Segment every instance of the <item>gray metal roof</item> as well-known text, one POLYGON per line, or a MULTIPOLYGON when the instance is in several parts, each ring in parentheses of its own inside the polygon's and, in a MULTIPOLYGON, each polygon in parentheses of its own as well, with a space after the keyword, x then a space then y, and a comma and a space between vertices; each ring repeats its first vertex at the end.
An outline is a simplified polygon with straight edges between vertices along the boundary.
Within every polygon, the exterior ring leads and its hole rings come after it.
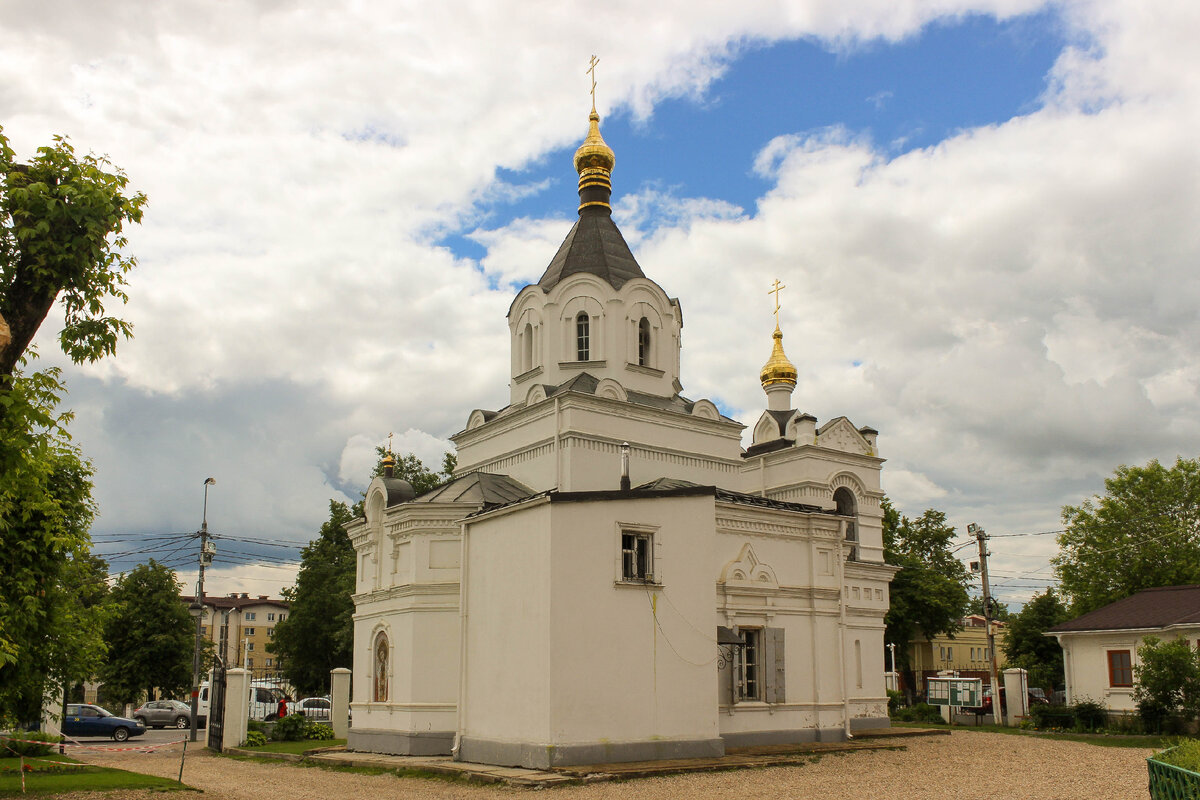
POLYGON ((459 477, 431 490, 416 498, 412 502, 435 503, 459 503, 486 506, 502 505, 532 496, 535 492, 520 482, 505 475, 480 472, 476 472, 459 477))
POLYGON ((586 273, 598 276, 618 290, 628 280, 645 276, 607 209, 585 207, 537 284, 546 292, 571 274, 586 273))

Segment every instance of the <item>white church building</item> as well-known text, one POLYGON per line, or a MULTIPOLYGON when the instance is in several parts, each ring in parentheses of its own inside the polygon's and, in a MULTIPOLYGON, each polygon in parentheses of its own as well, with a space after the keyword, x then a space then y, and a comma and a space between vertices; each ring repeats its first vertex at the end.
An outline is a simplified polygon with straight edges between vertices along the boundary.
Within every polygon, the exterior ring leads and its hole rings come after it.
POLYGON ((459 463, 453 480, 419 497, 397 477, 376 478, 366 494, 365 517, 347 526, 358 556, 350 750, 403 754, 446 754, 465 761, 532 767, 721 755, 728 746, 842 740, 857 730, 887 726, 883 636, 893 568, 883 563, 878 432, 840 417, 823 422, 790 406, 798 372, 785 356, 777 319, 771 355, 760 373, 767 406, 753 429, 752 446, 742 448, 743 427, 707 400, 686 399, 680 377, 682 306, 644 273, 610 216, 612 154, 592 110, 588 135, 573 159, 579 176, 580 216, 539 281, 516 294, 508 315, 511 357, 510 404, 499 410, 473 410, 454 439, 459 463))

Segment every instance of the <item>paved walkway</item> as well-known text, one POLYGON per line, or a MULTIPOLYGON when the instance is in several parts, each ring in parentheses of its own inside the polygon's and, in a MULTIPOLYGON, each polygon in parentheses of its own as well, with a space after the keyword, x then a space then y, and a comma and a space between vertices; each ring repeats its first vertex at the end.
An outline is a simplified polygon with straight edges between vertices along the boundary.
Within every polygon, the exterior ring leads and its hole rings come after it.
POLYGON ((557 768, 548 771, 454 761, 448 756, 403 756, 353 752, 338 747, 308 751, 303 757, 238 750, 228 752, 259 757, 279 757, 283 760, 305 760, 311 763, 430 773, 458 777, 481 783, 497 783, 534 788, 568 784, 588 783, 671 774, 703 772, 803 763, 817 756, 828 753, 894 748, 901 745, 906 737, 950 734, 948 729, 891 728, 857 732, 851 741, 731 748, 723 757, 581 765, 557 768))

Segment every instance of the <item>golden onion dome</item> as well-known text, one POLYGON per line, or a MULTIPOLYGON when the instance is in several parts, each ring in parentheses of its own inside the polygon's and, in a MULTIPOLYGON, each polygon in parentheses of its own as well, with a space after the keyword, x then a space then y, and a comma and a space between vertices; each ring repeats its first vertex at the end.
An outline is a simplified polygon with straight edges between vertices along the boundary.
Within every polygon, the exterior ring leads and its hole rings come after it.
POLYGON ((760 379, 764 389, 770 386, 780 384, 789 384, 794 387, 797 379, 797 369, 787 358, 784 352, 782 342, 784 336, 777 325, 773 335, 774 342, 772 352, 770 357, 760 372, 760 379))
POLYGON ((590 124, 588 133, 584 141, 574 154, 574 166, 577 172, 581 173, 586 169, 601 169, 611 173, 615 164, 615 155, 613 151, 606 143, 601 135, 599 128, 600 117, 596 111, 592 110, 589 115, 590 124))

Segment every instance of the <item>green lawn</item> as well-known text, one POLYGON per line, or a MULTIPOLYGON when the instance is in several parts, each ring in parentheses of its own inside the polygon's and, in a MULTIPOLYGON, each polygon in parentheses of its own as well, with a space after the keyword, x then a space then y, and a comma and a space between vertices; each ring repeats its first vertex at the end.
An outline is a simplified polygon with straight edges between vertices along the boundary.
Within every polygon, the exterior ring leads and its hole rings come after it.
MULTIPOLYGON (((33 771, 25 773, 26 796, 49 795, 75 791, 95 791, 106 792, 137 789, 153 789, 163 791, 191 789, 174 780, 97 766, 60 767, 47 763, 52 761, 78 763, 66 756, 56 755, 46 758, 27 758, 24 763, 33 765, 33 771)), ((0 759, 0 797, 21 796, 21 777, 18 771, 19 759, 15 758, 0 759)))
POLYGON ((1178 736, 1105 734, 1090 734, 1063 732, 1044 732, 994 725, 970 726, 958 725, 950 726, 945 723, 919 723, 893 722, 891 726, 899 728, 926 728, 951 729, 956 732, 988 732, 1012 735, 1035 736, 1054 740, 1079 742, 1097 746, 1114 747, 1148 748, 1159 749, 1172 746, 1179 740, 1178 736))
POLYGON ((238 749, 254 752, 301 754, 307 751, 327 747, 346 746, 347 739, 332 739, 330 740, 311 740, 276 742, 269 742, 265 745, 257 747, 244 747, 238 749))

